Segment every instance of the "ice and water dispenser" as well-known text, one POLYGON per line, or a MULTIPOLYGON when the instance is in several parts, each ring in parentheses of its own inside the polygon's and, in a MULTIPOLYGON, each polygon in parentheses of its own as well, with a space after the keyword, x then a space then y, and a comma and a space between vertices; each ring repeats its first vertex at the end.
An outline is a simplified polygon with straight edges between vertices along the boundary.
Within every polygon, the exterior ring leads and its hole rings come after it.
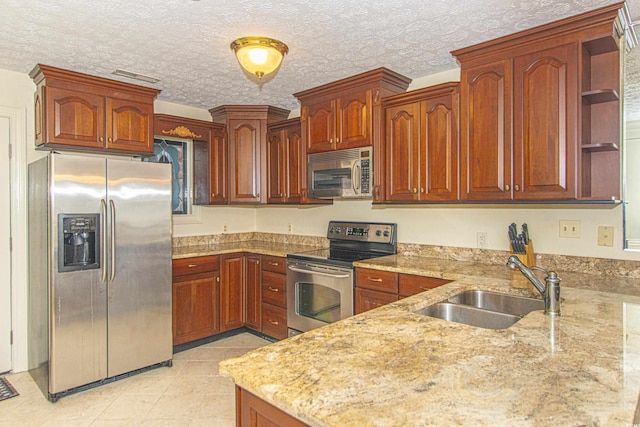
POLYGON ((99 214, 59 214, 58 219, 58 272, 66 272, 100 268, 100 253, 99 249, 100 239, 99 214))

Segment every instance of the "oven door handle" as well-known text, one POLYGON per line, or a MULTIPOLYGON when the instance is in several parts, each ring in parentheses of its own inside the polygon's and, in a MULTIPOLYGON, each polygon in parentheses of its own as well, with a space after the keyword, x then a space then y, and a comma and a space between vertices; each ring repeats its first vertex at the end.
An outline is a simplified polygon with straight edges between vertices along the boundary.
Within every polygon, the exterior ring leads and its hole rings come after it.
POLYGON ((348 274, 334 274, 322 272, 314 270, 303 269, 298 267, 288 266, 288 269, 292 271, 303 273, 320 275, 335 278, 348 278, 351 276, 348 274))

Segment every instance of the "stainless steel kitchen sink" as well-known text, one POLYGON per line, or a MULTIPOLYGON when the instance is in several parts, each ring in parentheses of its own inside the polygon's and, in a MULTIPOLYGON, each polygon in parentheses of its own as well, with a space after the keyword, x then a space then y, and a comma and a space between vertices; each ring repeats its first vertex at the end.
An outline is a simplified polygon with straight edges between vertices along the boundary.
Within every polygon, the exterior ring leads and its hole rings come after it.
POLYGON ((505 329, 511 326, 522 318, 514 315, 476 308, 466 305, 462 305, 445 302, 440 302, 416 311, 415 313, 463 324, 488 329, 505 329))
POLYGON ((524 316, 532 311, 539 310, 544 310, 545 306, 543 300, 481 290, 469 290, 453 296, 448 299, 448 302, 470 306, 486 310, 520 316, 524 316))
POLYGON ((446 300, 415 311, 415 313, 454 322, 487 329, 505 329, 511 326, 531 311, 544 310, 544 301, 536 299, 482 290, 468 290, 452 296, 446 300))

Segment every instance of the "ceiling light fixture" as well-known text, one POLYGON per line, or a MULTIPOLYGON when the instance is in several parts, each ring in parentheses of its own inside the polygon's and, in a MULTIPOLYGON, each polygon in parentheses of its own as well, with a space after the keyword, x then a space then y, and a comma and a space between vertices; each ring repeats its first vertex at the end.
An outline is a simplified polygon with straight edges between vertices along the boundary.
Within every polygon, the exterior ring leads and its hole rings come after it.
POLYGON ((232 42, 230 46, 234 52, 240 65, 248 72, 255 75, 260 79, 264 76, 273 72, 279 67, 283 57, 288 53, 288 48, 286 44, 274 39, 263 37, 256 37, 253 36, 240 38, 232 42))

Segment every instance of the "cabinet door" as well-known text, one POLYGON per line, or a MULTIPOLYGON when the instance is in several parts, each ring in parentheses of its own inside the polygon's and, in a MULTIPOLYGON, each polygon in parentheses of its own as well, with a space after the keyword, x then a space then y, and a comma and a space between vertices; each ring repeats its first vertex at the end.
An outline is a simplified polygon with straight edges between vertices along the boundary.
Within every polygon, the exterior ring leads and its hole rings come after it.
POLYGON ((308 154, 334 150, 336 146, 335 140, 336 130, 335 100, 332 100, 313 104, 303 107, 302 115, 303 127, 306 140, 306 149, 308 154))
POLYGON ((243 298, 244 276, 244 254, 221 255, 220 262, 221 266, 220 277, 221 284, 220 289, 220 315, 221 323, 220 328, 221 332, 241 327, 243 324, 243 298))
POLYGON ((461 169, 460 173, 461 191, 461 200, 506 200, 511 198, 511 149, 512 143, 511 130, 512 116, 511 111, 512 89, 512 72, 510 59, 466 69, 461 72, 461 127, 460 141, 461 169))
POLYGON ((337 119, 336 144, 336 149, 344 149, 368 146, 372 144, 371 137, 371 90, 342 95, 336 102, 337 119))
POLYGON ((307 169, 302 167, 307 161, 304 148, 300 126, 288 129, 286 135, 286 146, 287 168, 285 176, 286 184, 287 202, 292 203, 300 203, 302 200, 302 189, 307 187, 303 181, 307 179, 305 174, 302 173, 307 169))
POLYGON ((218 288, 219 276, 218 272, 182 276, 173 278, 172 299, 173 319, 173 346, 213 335, 219 332, 219 301, 218 288))
POLYGON ((287 170, 286 143, 286 132, 280 130, 267 133, 267 203, 283 203, 286 199, 286 174, 287 170))
POLYGON ((246 255, 245 274, 245 318, 244 322, 246 326, 257 330, 261 330, 261 319, 262 315, 261 310, 262 301, 261 290, 261 255, 250 254, 246 255))
POLYGON ((57 144, 83 148, 101 149, 105 147, 105 97, 66 89, 46 87, 45 106, 44 110, 46 127, 44 141, 51 144, 57 144))
POLYGON ((261 169, 261 144, 263 140, 260 119, 248 120, 229 120, 228 136, 229 140, 229 175, 230 179, 229 186, 230 190, 229 199, 230 203, 260 203, 261 169))
POLYGON ((223 204, 227 202, 227 144, 225 131, 220 130, 212 130, 209 145, 209 204, 223 204))
POLYGON ((395 294, 369 290, 356 287, 355 294, 356 301, 355 308, 355 314, 357 314, 379 307, 398 300, 398 295, 395 294))
POLYGON ((153 154, 153 104, 113 98, 107 98, 106 118, 107 132, 107 148, 114 150, 138 153, 146 153, 153 154))
POLYGON ((308 427, 308 425, 302 422, 272 405, 241 388, 236 385, 236 405, 237 427, 308 427))
POLYGON ((449 94, 428 99, 421 106, 420 159, 420 186, 419 191, 421 200, 430 201, 449 201, 458 199, 458 154, 457 91, 453 95, 449 94))
POLYGON ((576 157, 578 84, 577 76, 578 56, 578 43, 569 44, 516 57, 514 63, 514 199, 573 199, 577 197, 576 157))
POLYGON ((387 108, 385 112, 386 142, 386 158, 387 162, 386 179, 386 201, 418 201, 419 172, 420 106, 419 101, 409 104, 387 108))

